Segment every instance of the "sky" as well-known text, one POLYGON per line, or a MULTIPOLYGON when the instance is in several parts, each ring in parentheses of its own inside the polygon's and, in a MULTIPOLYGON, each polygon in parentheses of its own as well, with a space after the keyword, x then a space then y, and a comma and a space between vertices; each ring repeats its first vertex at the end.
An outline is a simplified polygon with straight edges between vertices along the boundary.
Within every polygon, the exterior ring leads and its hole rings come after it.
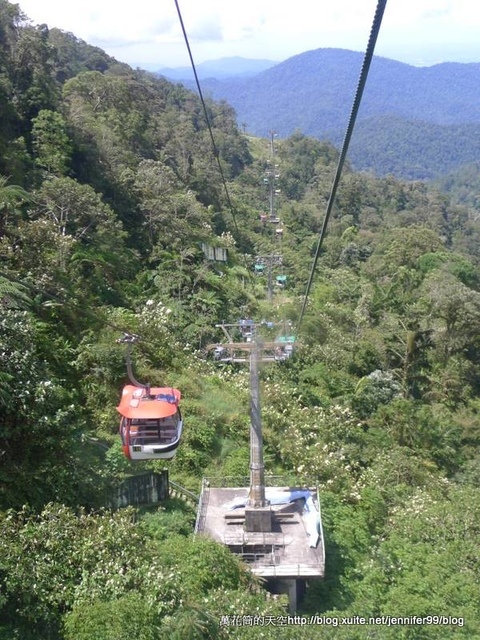
MULTIPOLYGON (((178 5, 195 63, 236 56, 245 58, 280 61, 312 49, 331 47, 362 51, 366 48, 378 0, 298 0, 288 3, 278 0, 136 0, 129 2, 118 0, 18 0, 21 9, 34 24, 46 23, 50 28, 57 27, 101 48, 121 62, 151 70, 167 67, 191 66, 177 10, 178 5)), ((374 54, 419 66, 449 61, 464 62, 480 62, 480 0, 388 0, 374 54)))

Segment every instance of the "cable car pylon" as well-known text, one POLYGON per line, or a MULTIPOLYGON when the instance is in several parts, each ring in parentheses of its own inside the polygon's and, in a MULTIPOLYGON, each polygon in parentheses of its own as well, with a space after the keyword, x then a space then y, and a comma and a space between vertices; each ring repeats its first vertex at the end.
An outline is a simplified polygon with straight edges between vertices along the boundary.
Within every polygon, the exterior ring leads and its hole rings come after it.
MULTIPOLYGON (((265 172, 264 182, 268 185, 269 215, 261 214, 260 219, 264 222, 268 221, 276 225, 275 232, 275 236, 279 244, 279 250, 272 254, 256 256, 254 268, 257 275, 262 275, 266 268, 267 278, 267 299, 270 303, 273 297, 274 280, 273 275, 273 267, 283 265, 282 250, 283 224, 276 212, 275 201, 275 196, 280 193, 280 189, 276 189, 276 181, 281 176, 278 172, 278 166, 275 162, 275 150, 274 139, 276 135, 276 131, 270 130, 270 159, 267 164, 267 168, 265 172)), ((286 276, 280 275, 275 278, 275 285, 284 288, 286 281, 286 276)))
POLYGON ((263 509, 268 506, 265 494, 265 471, 263 457, 263 439, 261 417, 259 376, 260 348, 258 336, 253 341, 253 348, 250 352, 250 417, 251 421, 250 434, 250 491, 245 513, 246 529, 251 530, 271 531, 270 509, 267 516, 262 511, 260 516, 255 515, 259 512, 246 513, 252 509, 263 509))

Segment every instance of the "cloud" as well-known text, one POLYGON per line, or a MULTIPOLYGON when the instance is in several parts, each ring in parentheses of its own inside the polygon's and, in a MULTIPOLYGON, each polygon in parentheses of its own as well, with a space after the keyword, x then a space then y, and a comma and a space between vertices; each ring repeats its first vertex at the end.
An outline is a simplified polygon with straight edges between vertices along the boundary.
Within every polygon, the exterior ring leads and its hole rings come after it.
POLYGON ((203 16, 195 23, 192 26, 187 34, 189 39, 202 42, 207 41, 223 41, 224 39, 222 26, 220 16, 217 15, 213 16, 203 16))
MULTIPOLYGON (((178 0, 186 31, 197 62, 233 55, 281 60, 308 50, 323 47, 334 47, 363 50, 366 46, 378 0, 336 0, 329 2, 314 0, 300 0, 286 11, 279 0, 178 0)), ((163 0, 153 3, 149 0, 135 0, 133 5, 111 0, 18 0, 22 9, 36 24, 43 23, 73 32, 76 36, 106 49, 111 55, 130 63, 128 58, 121 58, 115 48, 122 50, 122 55, 132 54, 146 56, 148 60, 166 57, 171 65, 183 64, 185 59, 185 44, 174 0, 163 0)), ((403 0, 387 3, 377 48, 377 54, 387 56, 395 48, 397 59, 409 59, 411 51, 424 47, 426 43, 435 44, 438 52, 444 47, 446 56, 453 43, 468 43, 474 56, 480 25, 480 5, 477 0, 403 0)))

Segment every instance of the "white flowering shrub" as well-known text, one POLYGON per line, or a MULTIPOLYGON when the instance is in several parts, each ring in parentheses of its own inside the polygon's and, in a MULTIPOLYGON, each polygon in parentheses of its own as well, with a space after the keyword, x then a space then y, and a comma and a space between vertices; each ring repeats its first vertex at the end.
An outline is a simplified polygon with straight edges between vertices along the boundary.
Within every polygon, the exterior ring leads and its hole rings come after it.
POLYGON ((364 418, 370 415, 381 405, 387 404, 394 399, 402 397, 402 388, 398 381, 394 379, 393 374, 388 371, 375 370, 371 373, 360 380, 357 386, 352 402, 352 407, 360 417, 364 418))
POLYGON ((168 326, 168 318, 172 311, 171 309, 158 300, 148 299, 138 312, 139 326, 149 330, 159 330, 168 326))
POLYGON ((225 247, 231 247, 229 248, 235 247, 236 243, 236 242, 233 236, 230 231, 223 231, 221 235, 222 240, 225 247))
POLYGON ((146 543, 140 526, 134 522, 132 510, 128 509, 112 513, 90 514, 81 510, 78 515, 63 505, 48 504, 39 515, 25 509, 18 513, 11 511, 0 515, 0 555, 2 559, 2 573, 0 579, 0 588, 6 602, 3 613, 6 620, 15 612, 19 627, 33 625, 40 635, 45 628, 52 632, 60 625, 62 613, 75 605, 87 605, 93 602, 118 598, 132 590, 141 593, 163 613, 170 611, 176 606, 179 590, 174 573, 163 569, 158 558, 146 543))
POLYGON ((347 499, 352 493, 360 456, 360 451, 364 437, 363 426, 348 408, 336 405, 328 408, 302 406, 302 397, 298 390, 282 383, 267 381, 264 389, 263 422, 266 446, 273 449, 285 467, 301 476, 316 479, 322 486, 344 492, 347 499))

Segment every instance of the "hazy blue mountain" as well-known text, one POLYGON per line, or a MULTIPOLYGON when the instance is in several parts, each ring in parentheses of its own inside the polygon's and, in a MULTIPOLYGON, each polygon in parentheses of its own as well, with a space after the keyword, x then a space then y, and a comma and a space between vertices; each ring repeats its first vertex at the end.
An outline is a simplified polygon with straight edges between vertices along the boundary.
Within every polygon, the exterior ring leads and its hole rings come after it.
MULTIPOLYGON (((216 60, 208 61, 196 65, 197 75, 201 78, 213 78, 250 77, 274 66, 277 62, 269 60, 262 60, 248 59, 240 57, 228 57, 216 60)), ((155 72, 171 80, 193 80, 194 76, 191 67, 180 67, 176 68, 161 68, 155 72)))
MULTIPOLYGON (((410 179, 423 179, 440 175, 480 157, 480 138, 478 134, 480 121, 480 63, 443 63, 428 67, 418 67, 376 56, 372 62, 352 143, 352 161, 356 169, 371 169, 382 175, 391 172, 410 179)), ((239 121, 253 135, 266 136, 272 128, 283 138, 298 130, 313 137, 330 139, 340 146, 347 124, 363 60, 363 53, 330 48, 310 51, 288 59, 248 78, 218 78, 202 80, 202 91, 215 99, 224 99, 235 108, 239 121)))

